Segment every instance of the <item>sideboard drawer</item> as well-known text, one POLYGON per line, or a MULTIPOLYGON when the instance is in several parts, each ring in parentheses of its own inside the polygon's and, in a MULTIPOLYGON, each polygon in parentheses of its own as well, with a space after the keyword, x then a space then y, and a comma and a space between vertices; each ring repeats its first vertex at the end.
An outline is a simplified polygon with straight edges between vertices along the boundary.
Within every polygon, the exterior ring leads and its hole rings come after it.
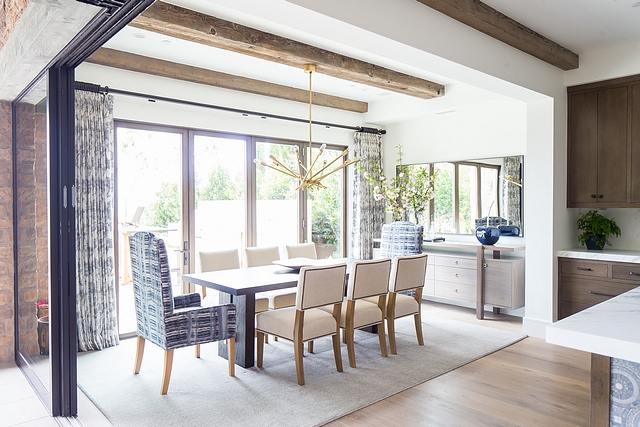
POLYGON ((601 277, 605 278, 608 277, 608 264, 600 262, 592 262, 580 260, 568 259, 561 259, 561 273, 563 274, 578 275, 596 277, 601 277))
POLYGON ((637 282, 640 286, 640 265, 635 266, 621 265, 612 265, 612 278, 637 282))
POLYGON ((436 282, 440 282, 440 281, 472 285, 475 287, 476 281, 476 270, 462 268, 446 267, 437 267, 435 273, 435 278, 436 282))
POLYGON ((439 282, 435 282, 435 295, 440 297, 457 299, 467 301, 475 302, 476 298, 476 288, 475 284, 471 285, 459 283, 439 282))
POLYGON ((446 267, 450 267, 472 269, 476 269, 476 260, 475 258, 440 256, 435 256, 435 263, 436 267, 441 266, 446 267))

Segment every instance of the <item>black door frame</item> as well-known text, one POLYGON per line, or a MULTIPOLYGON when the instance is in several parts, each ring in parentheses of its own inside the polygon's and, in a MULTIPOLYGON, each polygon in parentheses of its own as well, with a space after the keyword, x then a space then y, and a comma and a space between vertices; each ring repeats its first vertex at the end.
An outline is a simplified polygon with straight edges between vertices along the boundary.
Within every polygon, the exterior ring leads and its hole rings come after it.
MULTIPOLYGON (((83 1, 103 8, 16 98, 12 103, 13 124, 12 141, 14 164, 13 188, 14 240, 14 294, 18 292, 17 210, 16 137, 16 113, 17 105, 35 84, 48 74, 48 97, 50 208, 50 260, 51 299, 50 304, 50 342, 51 388, 50 394, 42 385, 19 350, 19 339, 18 322, 14 322, 15 331, 15 360, 40 398, 53 416, 77 416, 77 346, 76 323, 75 212, 72 198, 75 182, 75 68, 99 48, 116 33, 152 4, 153 0, 128 0, 119 1, 85 0, 83 1)), ((18 300, 14 297, 14 313, 18 313, 18 300)))

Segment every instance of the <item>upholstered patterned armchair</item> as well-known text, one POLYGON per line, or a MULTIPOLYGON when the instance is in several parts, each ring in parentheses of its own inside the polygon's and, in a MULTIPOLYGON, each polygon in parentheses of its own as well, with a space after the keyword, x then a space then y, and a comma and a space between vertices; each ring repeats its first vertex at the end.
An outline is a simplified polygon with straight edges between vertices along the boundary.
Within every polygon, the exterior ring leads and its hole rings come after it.
POLYGON ((199 344, 222 340, 229 340, 229 375, 234 376, 234 362, 236 315, 235 305, 229 304, 202 308, 200 294, 196 293, 173 296, 168 259, 164 241, 147 232, 139 232, 130 237, 131 262, 137 319, 137 348, 134 374, 138 374, 141 366, 145 340, 148 340, 165 350, 164 370, 161 394, 167 393, 171 372, 174 349, 188 346, 196 345, 196 357, 199 357, 199 344))

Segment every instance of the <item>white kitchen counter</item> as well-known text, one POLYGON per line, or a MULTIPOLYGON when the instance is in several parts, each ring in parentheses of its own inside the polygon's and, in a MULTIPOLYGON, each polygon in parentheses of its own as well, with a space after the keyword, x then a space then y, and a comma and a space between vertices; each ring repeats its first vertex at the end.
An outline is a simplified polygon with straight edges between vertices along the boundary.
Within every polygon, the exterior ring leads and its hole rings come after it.
MULTIPOLYGON (((546 341, 553 344, 610 357, 617 358, 640 363, 640 286, 630 291, 594 306, 547 326, 546 333, 546 341)), ((638 253, 638 260, 640 264, 640 253, 638 253)), ((611 252, 605 250, 604 254, 611 252)), ((626 260, 623 262, 635 262, 626 260)))
POLYGON ((640 251, 627 250, 611 249, 606 248, 600 251, 596 250, 588 250, 585 248, 572 248, 570 249, 561 250, 557 252, 557 256, 561 257, 583 259, 619 262, 632 263, 640 263, 640 251))

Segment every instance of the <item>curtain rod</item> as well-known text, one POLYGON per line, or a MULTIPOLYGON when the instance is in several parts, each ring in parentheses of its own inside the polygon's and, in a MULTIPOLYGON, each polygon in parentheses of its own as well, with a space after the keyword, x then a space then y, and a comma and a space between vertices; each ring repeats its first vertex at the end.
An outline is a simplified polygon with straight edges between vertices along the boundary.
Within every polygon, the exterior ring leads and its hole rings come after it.
MULTIPOLYGON (((269 118, 296 122, 301 123, 308 123, 309 119, 304 119, 246 110, 238 109, 210 104, 184 100, 128 91, 111 88, 107 86, 103 87, 97 84, 75 81, 75 89, 80 90, 106 94, 117 94, 147 99, 151 102, 161 101, 199 107, 214 109, 234 113, 239 113, 245 116, 251 115, 260 117, 264 119, 269 118)), ((351 126, 325 122, 314 121, 313 124, 320 125, 330 128, 340 128, 359 132, 377 134, 382 135, 386 134, 386 130, 359 126, 351 126)))

